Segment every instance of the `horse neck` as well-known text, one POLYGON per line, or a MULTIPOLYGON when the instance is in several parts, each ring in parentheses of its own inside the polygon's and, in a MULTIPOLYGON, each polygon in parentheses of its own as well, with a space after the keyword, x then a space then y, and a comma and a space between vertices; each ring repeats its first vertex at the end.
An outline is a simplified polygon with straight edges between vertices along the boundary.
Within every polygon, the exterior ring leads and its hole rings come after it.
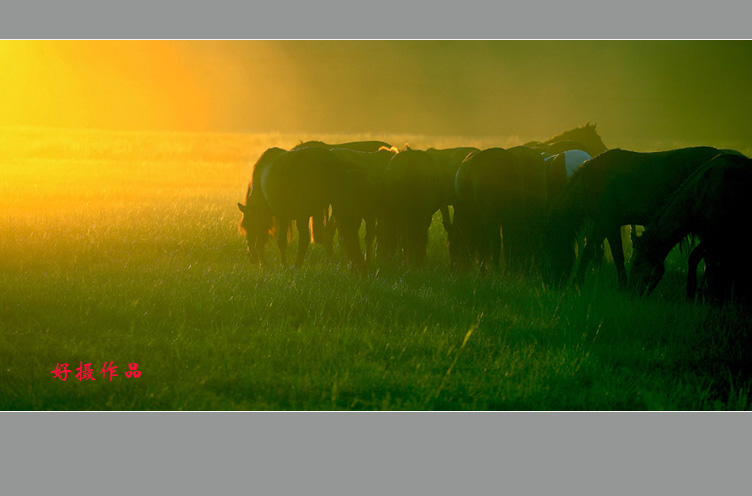
POLYGON ((287 151, 277 147, 274 147, 266 150, 259 158, 256 162, 253 167, 252 176, 252 181, 256 181, 265 168, 269 166, 275 160, 287 151))
POLYGON ((559 141, 571 141, 580 143, 586 147, 588 152, 593 156, 596 156, 606 151, 607 147, 603 143, 593 127, 583 127, 567 131, 548 140, 544 143, 549 144, 559 141))
POLYGON ((649 222, 640 238, 640 242, 656 259, 664 260, 673 247, 694 230, 694 221, 697 217, 697 203, 693 195, 682 187, 679 194, 674 196, 672 200, 649 222))

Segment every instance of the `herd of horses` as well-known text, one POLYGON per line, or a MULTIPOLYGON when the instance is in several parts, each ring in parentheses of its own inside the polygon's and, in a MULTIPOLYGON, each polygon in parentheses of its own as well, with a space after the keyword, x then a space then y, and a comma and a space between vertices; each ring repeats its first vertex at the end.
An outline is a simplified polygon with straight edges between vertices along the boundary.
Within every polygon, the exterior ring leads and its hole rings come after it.
POLYGON ((687 237, 700 241, 688 257, 687 296, 694 299, 698 292, 711 301, 747 301, 752 293, 752 263, 744 251, 740 220, 752 207, 752 161, 737 151, 707 147, 694 147, 656 152, 638 152, 607 148, 591 123, 545 140, 505 149, 464 147, 418 150, 406 146, 401 150, 383 141, 364 141, 336 144, 308 141, 289 150, 270 148, 255 163, 244 203, 237 204, 243 214, 239 227, 245 233, 250 261, 264 265, 264 246, 270 237, 276 237, 283 265, 293 225, 298 229, 297 267, 302 266, 312 238, 331 255, 335 231, 343 251, 353 269, 364 274, 374 256, 400 264, 422 266, 426 259, 429 228, 434 214, 440 210, 447 237, 450 264, 454 270, 489 272, 504 263, 505 271, 538 271, 549 284, 582 283, 592 260, 602 257, 602 242, 608 239, 620 286, 641 294, 651 293, 661 279, 667 254, 687 237), (634 237, 631 273, 626 272, 622 232, 624 225, 644 226, 641 236, 634 237), (705 261, 703 280, 697 281, 699 261, 705 261), (358 231, 365 221, 364 253, 358 231))

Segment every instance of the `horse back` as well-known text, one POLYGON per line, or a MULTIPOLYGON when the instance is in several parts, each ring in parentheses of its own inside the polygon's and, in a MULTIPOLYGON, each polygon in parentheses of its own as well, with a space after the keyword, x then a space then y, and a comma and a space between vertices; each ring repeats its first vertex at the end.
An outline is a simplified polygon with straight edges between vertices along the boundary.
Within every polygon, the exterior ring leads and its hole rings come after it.
POLYGON ((385 185, 385 193, 389 207, 405 211, 415 210, 420 211, 436 211, 440 206, 440 196, 439 189, 440 175, 429 152, 419 150, 409 149, 398 153, 392 157, 387 167, 385 185))
POLYGON ((337 148, 366 152, 373 152, 377 151, 382 147, 390 148, 393 145, 382 141, 370 140, 372 141, 359 141, 334 144, 330 144, 319 141, 313 141, 303 142, 295 146, 292 150, 309 147, 314 148, 321 148, 330 150, 337 148))
POLYGON ((499 148, 492 148, 479 151, 464 161, 458 170, 455 180, 455 188, 458 201, 464 205, 494 217, 518 208, 524 201, 525 191, 520 163, 516 156, 509 151, 499 148))
POLYGON ((618 149, 609 150, 585 163, 573 174, 567 187, 569 193, 581 197, 569 201, 578 201, 595 217, 604 217, 621 224, 645 224, 687 178, 699 167, 719 153, 717 149, 710 147, 694 147, 658 152, 637 152, 618 149))
POLYGON ((331 196, 333 178, 342 164, 330 151, 320 148, 303 148, 292 150, 281 155, 264 169, 259 176, 262 193, 271 210, 277 215, 291 219, 308 217, 328 207, 331 196))

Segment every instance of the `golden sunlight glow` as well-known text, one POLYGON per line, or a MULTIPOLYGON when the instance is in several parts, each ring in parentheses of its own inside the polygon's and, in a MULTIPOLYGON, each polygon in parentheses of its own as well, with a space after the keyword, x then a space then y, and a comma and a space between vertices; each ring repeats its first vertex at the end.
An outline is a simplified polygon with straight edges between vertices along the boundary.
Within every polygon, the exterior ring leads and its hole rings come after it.
POLYGON ((518 136, 522 142, 543 138, 591 121, 620 146, 631 147, 644 140, 714 140, 749 136, 750 125, 747 117, 752 70, 747 62, 752 54, 752 43, 743 41, 319 41, 130 41, 0 41, 0 127, 20 125, 128 130, 343 133, 397 133, 466 136, 518 136), (714 113, 724 116, 709 126, 707 118, 714 113))
POLYGON ((110 194, 115 184, 138 191, 148 184, 200 184, 221 179, 241 187, 262 145, 290 147, 300 141, 339 134, 344 142, 357 135, 403 145, 409 135, 411 146, 435 146, 449 138, 452 147, 482 142, 492 146, 509 146, 546 138, 589 122, 596 124, 606 146, 647 151, 689 145, 708 145, 749 151, 751 134, 752 41, 321 41, 59 40, 0 40, 0 197, 7 205, 21 184, 36 193, 80 195, 96 190, 110 194), (204 172, 214 167, 223 171, 231 161, 235 176, 204 172), (211 133, 235 133, 232 138, 211 133), (126 185, 122 177, 136 182, 126 185))
POLYGON ((2 87, 0 98, 3 110, 0 116, 0 125, 31 125, 57 127, 83 127, 129 129, 170 128, 204 128, 208 119, 206 105, 195 79, 191 77, 186 61, 170 42, 150 41, 0 41, 0 68, 2 87))

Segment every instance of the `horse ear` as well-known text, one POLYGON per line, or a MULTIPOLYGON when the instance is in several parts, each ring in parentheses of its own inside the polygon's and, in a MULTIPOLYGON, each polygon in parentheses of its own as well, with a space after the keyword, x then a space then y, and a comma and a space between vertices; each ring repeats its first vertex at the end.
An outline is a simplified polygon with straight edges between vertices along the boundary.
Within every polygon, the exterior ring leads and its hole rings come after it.
POLYGON ((238 207, 242 213, 246 213, 246 206, 238 202, 238 204, 237 202, 238 207))

